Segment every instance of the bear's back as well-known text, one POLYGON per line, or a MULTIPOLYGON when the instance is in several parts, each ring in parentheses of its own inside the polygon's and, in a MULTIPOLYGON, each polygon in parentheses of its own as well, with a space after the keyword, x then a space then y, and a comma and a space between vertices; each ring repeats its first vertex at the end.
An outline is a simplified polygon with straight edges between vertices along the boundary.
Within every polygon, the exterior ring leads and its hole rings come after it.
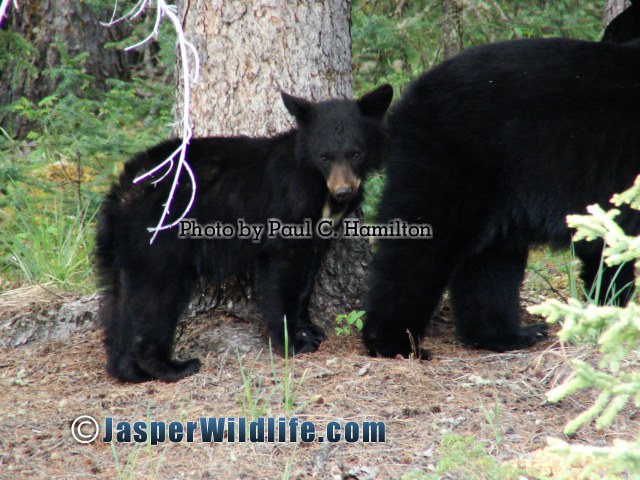
POLYGON ((496 122, 506 122, 509 118, 496 116, 496 112, 560 112, 564 109, 578 109, 590 112, 636 112, 640 106, 640 45, 633 43, 622 45, 562 39, 538 39, 502 42, 469 49, 425 73, 409 86, 406 93, 390 114, 390 125, 397 130, 408 124, 431 126, 442 125, 453 128, 460 120, 477 122, 476 128, 484 129, 494 127, 496 122))

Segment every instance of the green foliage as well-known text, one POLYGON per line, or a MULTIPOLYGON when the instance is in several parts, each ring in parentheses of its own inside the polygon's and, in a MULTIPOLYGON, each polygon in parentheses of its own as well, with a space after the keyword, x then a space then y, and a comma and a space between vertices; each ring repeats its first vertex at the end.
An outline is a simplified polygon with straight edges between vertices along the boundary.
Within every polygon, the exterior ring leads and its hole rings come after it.
MULTIPOLYGON (((116 473, 118 480, 133 480, 145 474, 145 478, 155 479, 159 478, 159 471, 164 459, 167 446, 166 444, 161 451, 159 457, 154 453, 158 450, 151 445, 151 437, 149 434, 145 445, 148 458, 148 462, 146 466, 140 467, 138 462, 143 443, 134 443, 125 457, 121 459, 117 449, 122 447, 116 447, 116 442, 111 441, 110 446, 116 469, 116 473)), ((147 405, 146 431, 151 432, 150 402, 147 405)))
POLYGON ((499 480, 519 479, 519 472, 514 466, 502 465, 488 454, 485 447, 472 436, 464 436, 452 434, 446 434, 441 443, 439 451, 440 458, 435 472, 442 477, 464 478, 469 480, 486 478, 499 480))
MULTIPOLYGON (((601 355, 597 367, 578 359, 573 361, 574 374, 563 384, 549 392, 547 396, 550 401, 556 402, 580 390, 593 389, 599 392, 594 404, 565 426, 566 435, 573 435, 583 426, 595 420, 596 428, 601 429, 611 426, 619 413, 629 404, 640 407, 640 321, 640 306, 632 302, 625 308, 610 306, 584 305, 572 298, 567 304, 554 300, 549 300, 542 304, 529 309, 532 313, 544 315, 550 323, 563 323, 559 336, 561 340, 577 343, 593 337, 598 332, 597 346, 601 355)), ((592 206, 587 209, 590 215, 572 215, 568 217, 568 225, 577 230, 573 240, 591 240, 603 238, 605 242, 604 256, 607 266, 619 265, 624 262, 635 262, 637 269, 640 256, 640 238, 626 235, 614 220, 621 213, 616 208, 606 212, 598 206, 592 206)), ((623 471, 640 472, 640 440, 634 443, 618 442, 611 447, 582 447, 571 446, 555 440, 552 444, 556 450, 571 453, 572 458, 589 457, 595 460, 585 472, 586 477, 593 471, 593 465, 607 469, 611 476, 623 471)), ((614 196, 613 201, 616 206, 628 204, 637 209, 640 205, 640 179, 637 179, 633 187, 622 194, 614 196)))
POLYGON ((276 389, 269 391, 264 387, 263 378, 255 376, 253 372, 255 364, 259 362, 261 352, 257 355, 252 367, 245 367, 240 356, 239 352, 236 352, 241 377, 243 385, 243 395, 240 399, 243 416, 251 420, 254 420, 267 414, 269 404, 276 389))
POLYGON ((289 341, 285 317, 284 322, 284 349, 285 355, 283 372, 279 373, 276 364, 271 343, 269 341, 269 361, 271 372, 272 388, 267 388, 264 383, 263 378, 258 376, 254 373, 255 365, 259 363, 260 353, 258 354, 251 367, 246 367, 243 363, 239 353, 236 354, 243 384, 243 394, 240 399, 243 416, 253 420, 266 415, 269 411, 269 407, 274 396, 281 396, 283 413, 288 417, 292 415, 310 401, 300 402, 299 398, 301 388, 307 376, 307 370, 297 379, 294 362, 289 358, 289 341))
MULTIPOLYGON (((353 5, 353 66, 357 92, 362 92, 382 82, 390 82, 399 93, 409 80, 443 60, 443 24, 445 20, 440 2, 421 0, 409 2, 361 0, 354 0, 353 5)), ((455 2, 462 6, 459 25, 463 46, 467 47, 509 39, 558 36, 596 40, 601 36, 603 28, 602 16, 604 6, 602 1, 588 1, 576 2, 565 0, 550 2, 525 2, 514 0, 488 1, 467 0, 455 2)))
MULTIPOLYGON (((130 81, 108 79, 104 90, 97 89, 95 79, 84 71, 88 54, 70 55, 62 41, 50 46, 59 52, 60 62, 39 73, 55 82, 57 88, 50 95, 37 101, 21 98, 9 105, 0 108, 0 114, 11 114, 28 121, 30 128, 25 138, 16 140, 12 131, 0 130, 0 268, 7 286, 23 283, 53 283, 59 288, 72 291, 88 291, 93 285, 90 255, 92 244, 92 223, 102 195, 118 170, 119 163, 170 134, 170 125, 172 121, 173 83, 165 78, 152 78, 144 71, 146 78, 136 76, 130 81)), ((15 64, 38 53, 22 36, 0 30, 0 45, 5 45, 7 50, 0 48, 0 64, 15 64)), ((169 61, 166 51, 173 52, 172 35, 166 34, 159 46, 161 53, 157 57, 169 61)), ((173 57, 171 62, 160 69, 173 71, 173 57)))
POLYGON ((584 445, 570 445, 566 442, 556 439, 549 439, 549 446, 552 451, 566 456, 568 465, 589 458, 589 464, 584 467, 581 478, 596 480, 617 480, 624 478, 638 480, 640 469, 640 449, 637 442, 629 442, 617 439, 613 441, 611 447, 596 447, 584 445))
POLYGON ((448 478, 458 478, 468 480, 478 480, 482 479, 499 480, 520 479, 523 472, 510 465, 503 465, 489 455, 483 445, 472 436, 464 436, 449 433, 444 435, 438 450, 439 459, 434 473, 426 473, 419 471, 412 471, 402 475, 402 480, 436 480, 448 478))
POLYGON ((50 210, 40 210, 33 201, 25 201, 19 214, 10 215, 4 214, 2 220, 4 234, 0 239, 0 271, 6 272, 8 278, 20 283, 53 285, 57 288, 66 291, 88 291, 91 284, 91 254, 93 247, 93 239, 89 227, 96 212, 87 204, 68 206, 58 197, 50 210))
POLYGON ((295 366, 289 355, 290 347, 286 315, 283 320, 284 324, 284 366, 282 378, 278 376, 270 342, 270 363, 273 380, 275 387, 281 389, 283 407, 285 415, 289 417, 307 404, 311 400, 299 403, 299 396, 300 390, 307 376, 308 371, 306 369, 298 380, 296 377, 295 366))
POLYGON ((337 315, 336 320, 336 333, 338 336, 342 335, 347 336, 351 334, 351 328, 354 327, 359 331, 362 331, 364 325, 362 318, 365 314, 365 311, 353 311, 348 314, 341 314, 337 315))
POLYGON ((370 224, 375 222, 377 214, 378 202, 381 197, 384 184, 384 176, 380 173, 375 173, 366 180, 364 189, 365 193, 365 200, 362 206, 363 216, 365 222, 370 224))
MULTIPOLYGON (((32 59, 38 55, 37 51, 31 43, 20 34, 7 29, 8 30, 0 30, 0 69, 5 70, 10 68, 14 71, 23 71, 25 76, 29 77, 37 74, 37 70, 33 65, 32 59)), ((15 75, 12 79, 11 84, 7 86, 12 89, 17 87, 20 81, 24 81, 21 75, 15 75)), ((0 109, 0 118, 2 113, 0 109)))
POLYGON ((491 411, 486 408, 482 402, 481 407, 485 419, 491 428, 493 432, 495 440, 495 444, 499 447, 502 443, 503 437, 500 416, 500 403, 497 392, 494 392, 494 401, 493 408, 491 411))
MULTIPOLYGON (((608 286, 606 291, 603 290, 603 283, 602 281, 604 273, 604 258, 601 258, 599 267, 593 284, 589 292, 585 290, 587 289, 583 287, 584 296, 588 302, 595 304, 602 304, 615 305, 618 299, 626 287, 634 287, 631 283, 627 285, 619 286, 620 290, 616 290, 617 286, 612 283, 608 286)), ((613 280, 616 280, 621 271, 623 265, 620 265, 613 276, 613 280)), ((633 294, 635 296, 635 290, 633 294)))
MULTIPOLYGON (((81 70, 87 55, 83 54, 70 58, 61 44, 55 44, 61 54, 62 64, 43 73, 59 82, 55 92, 37 102, 32 102, 24 97, 7 106, 6 110, 30 121, 34 126, 21 146, 28 159, 34 162, 49 162, 62 159, 75 159, 78 154, 83 158, 89 157, 90 165, 121 160, 154 142, 159 132, 169 132, 168 126, 171 122, 172 91, 170 87, 136 79, 128 82, 112 79, 107 81, 107 90, 103 92, 92 88, 95 79, 81 70)), ((0 149, 7 148, 2 142, 0 149)))
POLYGON ((293 466, 293 464, 299 443, 295 444, 291 454, 288 459, 281 477, 281 480, 289 480, 291 477, 292 470, 293 466))
POLYGON ((547 248, 532 249, 529 253, 527 269, 531 273, 526 279, 526 288, 530 296, 549 295, 550 290, 558 298, 578 298, 580 290, 578 282, 579 262, 572 252, 547 248))

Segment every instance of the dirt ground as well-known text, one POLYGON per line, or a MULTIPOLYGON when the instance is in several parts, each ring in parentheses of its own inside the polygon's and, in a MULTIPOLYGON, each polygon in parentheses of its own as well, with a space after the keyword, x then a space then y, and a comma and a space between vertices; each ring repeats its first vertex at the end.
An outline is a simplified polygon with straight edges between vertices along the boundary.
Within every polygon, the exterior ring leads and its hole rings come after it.
MULTIPOLYGON (((268 416, 285 416, 282 390, 273 379, 266 339, 260 326, 231 318, 210 318, 204 314, 188 321, 182 330, 176 354, 177 358, 199 357, 203 363, 200 373, 175 384, 152 382, 136 385, 122 385, 105 375, 101 331, 88 329, 61 339, 38 342, 0 352, 0 478, 265 479, 289 478, 296 479, 397 479, 413 471, 433 472, 441 456, 441 443, 447 433, 475 437, 498 462, 511 462, 528 472, 522 478, 559 477, 563 462, 542 450, 549 436, 563 438, 562 427, 592 402, 593 392, 585 392, 559 404, 546 403, 544 393, 568 376, 571 358, 595 359, 593 349, 562 348, 553 335, 528 351, 500 354, 464 348, 454 338, 446 305, 434 319, 426 345, 434 357, 430 362, 371 358, 365 355, 357 332, 348 337, 331 335, 316 353, 303 355, 287 363, 279 355, 273 360, 278 381, 292 365, 295 375, 295 416, 323 427, 332 421, 385 421, 387 440, 383 443, 242 443, 166 442, 158 445, 108 444, 98 440, 88 444, 77 443, 70 431, 73 420, 80 415, 92 415, 102 427, 107 416, 117 421, 196 421, 201 417, 241 417, 248 398, 241 376, 240 365, 251 378, 251 395, 261 395, 268 416)), ((633 439, 638 433, 639 411, 625 411, 613 429, 605 434, 585 427, 573 441, 604 445, 617 438, 633 439)), ((485 478, 485 474, 470 464, 466 472, 464 466, 446 473, 445 478, 485 478)), ((527 317, 524 322, 540 321, 527 317)))

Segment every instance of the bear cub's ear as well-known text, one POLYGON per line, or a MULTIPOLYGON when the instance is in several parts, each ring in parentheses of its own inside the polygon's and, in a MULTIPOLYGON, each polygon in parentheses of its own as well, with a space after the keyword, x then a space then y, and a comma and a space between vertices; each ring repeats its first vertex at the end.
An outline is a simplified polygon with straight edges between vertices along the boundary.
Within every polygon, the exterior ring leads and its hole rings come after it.
POLYGON ((389 84, 384 84, 374 90, 362 96, 357 102, 359 108, 363 115, 369 116, 380 117, 384 116, 391 102, 393 95, 393 87, 389 84))
POLYGON ((310 122, 313 105, 310 101, 297 97, 293 96, 281 91, 281 96, 284 104, 289 113, 296 118, 299 122, 305 123, 310 122))

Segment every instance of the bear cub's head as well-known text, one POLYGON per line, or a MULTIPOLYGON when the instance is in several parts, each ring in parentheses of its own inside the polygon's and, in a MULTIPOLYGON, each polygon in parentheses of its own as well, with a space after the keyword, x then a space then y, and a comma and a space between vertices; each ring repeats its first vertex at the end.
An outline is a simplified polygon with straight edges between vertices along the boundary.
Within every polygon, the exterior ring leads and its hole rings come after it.
POLYGON ((298 128, 296 154, 298 160, 319 171, 324 175, 329 193, 335 202, 341 203, 351 201, 360 190, 362 181, 368 171, 379 166, 384 156, 387 143, 387 138, 384 122, 384 116, 390 104, 393 94, 391 85, 385 84, 355 100, 333 100, 316 103, 281 92, 286 109, 295 117, 298 128))

